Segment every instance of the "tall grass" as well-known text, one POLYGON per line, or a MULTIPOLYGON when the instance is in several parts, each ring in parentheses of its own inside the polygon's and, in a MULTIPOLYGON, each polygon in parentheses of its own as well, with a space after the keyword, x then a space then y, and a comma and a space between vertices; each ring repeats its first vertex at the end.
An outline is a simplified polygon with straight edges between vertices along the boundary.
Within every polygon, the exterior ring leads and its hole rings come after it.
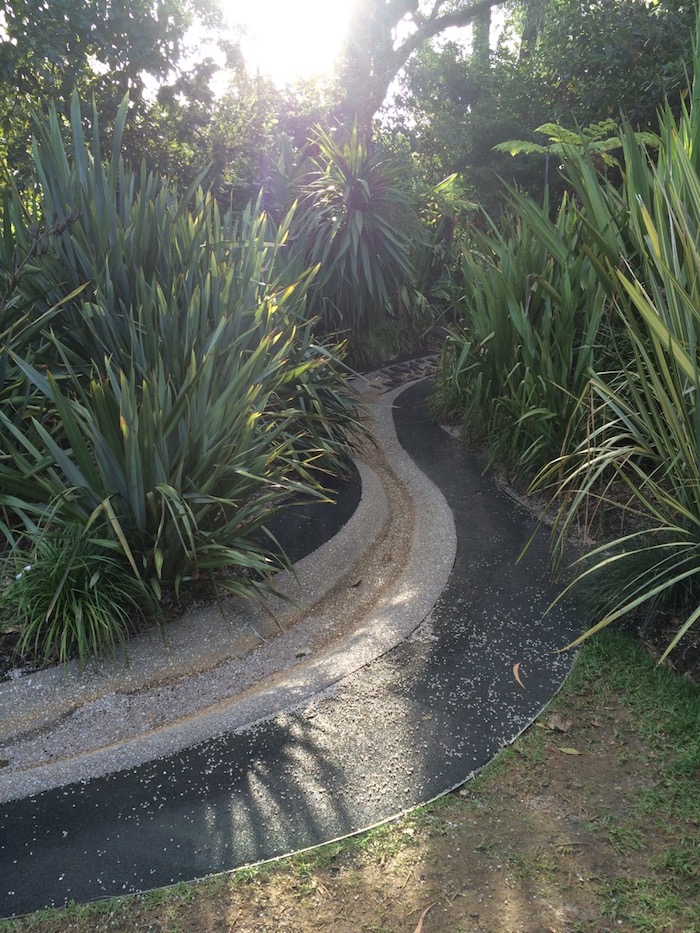
MULTIPOLYGON (((276 225, 253 204, 238 219, 222 215, 215 201, 197 187, 182 195, 164 179, 131 170, 120 157, 120 140, 128 108, 124 102, 116 121, 111 152, 103 161, 95 115, 94 142, 88 145, 75 99, 68 146, 55 112, 37 127, 34 149, 38 211, 60 224, 16 286, 18 298, 40 324, 40 341, 29 354, 17 343, 6 353, 26 402, 16 405, 17 393, 6 395, 0 409, 3 439, 0 454, 0 504, 7 519, 1 525, 10 544, 20 546, 17 522, 34 542, 47 529, 82 528, 85 537, 109 538, 113 552, 152 595, 192 578, 208 577, 232 591, 246 593, 259 588, 276 562, 259 533, 288 491, 323 496, 323 475, 345 468, 352 431, 359 429, 356 404, 346 382, 340 346, 317 340, 305 304, 311 273, 303 270, 288 248, 291 214, 276 225)), ((32 217, 15 196, 12 207, 12 249, 31 249, 32 217)))
MULTIPOLYGON (((608 270, 618 282, 617 312, 624 326, 630 354, 613 373, 595 373, 591 379, 596 414, 578 450, 555 466, 565 474, 556 491, 562 503, 554 533, 558 550, 585 507, 622 509, 636 518, 626 531, 589 552, 572 586, 589 583, 599 592, 596 622, 582 638, 624 616, 645 609, 648 619, 661 609, 675 618, 675 632, 664 653, 664 659, 700 617, 700 432, 698 339, 700 335, 700 247, 697 236, 700 213, 700 183, 693 144, 700 116, 694 96, 692 110, 683 112, 678 124, 668 108, 663 115, 661 145, 657 163, 641 151, 631 152, 631 136, 627 137, 628 164, 639 170, 640 158, 646 157, 646 176, 638 171, 625 176, 625 196, 637 209, 631 213, 631 231, 639 254, 634 265, 624 260, 608 270)), ((552 468, 543 472, 540 483, 552 478, 552 468)))
POLYGON ((21 553, 17 548, 10 555, 4 567, 8 579, 0 589, 0 611, 9 621, 7 628, 17 633, 15 651, 21 657, 30 657, 42 662, 55 661, 65 662, 76 656, 82 666, 92 657, 115 650, 134 628, 134 623, 147 617, 159 619, 158 605, 152 593, 131 573, 105 529, 85 529, 83 524, 49 523, 26 541, 21 553))
POLYGON ((670 620, 674 632, 663 655, 664 659, 700 618, 700 434, 698 338, 700 334, 700 248, 697 235, 700 223, 700 21, 699 17, 694 83, 677 119, 667 104, 660 115, 659 150, 648 151, 627 125, 623 133, 624 175, 619 192, 595 175, 582 157, 569 156, 566 169, 586 212, 588 237, 601 251, 600 275, 609 285, 624 335, 626 351, 609 371, 595 370, 590 381, 594 415, 576 450, 544 470, 537 485, 553 482, 560 506, 553 536, 557 556, 571 528, 586 514, 610 510, 623 518, 622 530, 582 557, 571 588, 586 584, 595 595, 594 624, 579 640, 623 617, 643 613, 651 625, 660 611, 670 620), (611 237, 610 217, 622 207, 627 220, 622 237, 611 237))
POLYGON ((474 248, 464 251, 461 268, 459 319, 449 335, 442 356, 435 396, 436 407, 443 413, 462 417, 468 436, 487 443, 491 459, 507 465, 514 476, 529 477, 560 453, 579 428, 583 415, 578 404, 586 388, 590 368, 601 348, 601 329, 606 321, 607 297, 583 240, 579 210, 565 195, 553 219, 531 199, 513 192, 514 226, 505 234, 492 225, 488 234, 474 233, 474 248))
POLYGON ((700 422, 699 391, 700 285, 700 21, 699 15, 694 84, 677 118, 668 104, 660 115, 660 135, 651 147, 627 125, 622 126, 621 178, 616 182, 597 170, 585 146, 564 147, 561 155, 571 190, 553 220, 526 198, 513 196, 517 228, 511 235, 492 230, 463 261, 465 293, 461 318, 445 349, 438 386, 438 402, 444 410, 463 412, 469 432, 486 438, 493 457, 507 461, 520 476, 539 470, 534 489, 550 488, 559 509, 552 536, 555 566, 561 559, 570 531, 607 516, 602 528, 608 537, 581 558, 571 588, 586 584, 595 597, 593 626, 577 641, 623 617, 644 612, 652 623, 661 610, 674 627, 665 658, 700 618, 700 422))

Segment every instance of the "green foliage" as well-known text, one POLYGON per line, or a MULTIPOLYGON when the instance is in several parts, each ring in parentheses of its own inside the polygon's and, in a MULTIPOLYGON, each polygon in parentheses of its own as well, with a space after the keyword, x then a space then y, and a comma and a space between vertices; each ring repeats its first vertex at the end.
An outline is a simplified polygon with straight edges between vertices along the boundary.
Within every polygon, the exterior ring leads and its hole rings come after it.
POLYGON ((698 360, 700 261, 696 232, 700 218, 700 185, 697 144, 700 121, 700 81, 697 71, 689 109, 683 107, 677 119, 668 105, 662 114, 659 152, 655 160, 627 126, 623 133, 624 177, 620 193, 596 176, 583 157, 572 154, 567 158, 568 173, 586 210, 588 239, 600 249, 599 275, 614 298, 624 337, 624 350, 607 372, 598 367, 591 380, 591 407, 587 430, 576 449, 544 471, 538 485, 553 481, 561 504, 554 532, 555 554, 560 555, 568 532, 585 514, 596 515, 602 510, 620 510, 622 531, 586 555, 572 586, 593 583, 599 596, 595 625, 584 636, 645 607, 649 615, 662 608, 678 619, 677 629, 666 650, 665 657, 697 620, 700 564, 700 441, 698 360), (615 228, 611 217, 625 220, 615 228))
MULTIPOLYGON (((619 166, 618 160, 609 153, 622 148, 622 139, 618 133, 618 127, 614 120, 609 118, 583 128, 579 133, 573 131, 554 123, 547 123, 536 128, 535 132, 548 136, 550 142, 546 145, 525 140, 511 140, 500 143, 494 147, 496 151, 508 153, 513 156, 524 154, 551 154, 562 157, 571 150, 588 152, 598 154, 606 166, 619 166)), ((650 133, 639 133, 637 138, 647 146, 658 146, 658 137, 650 133)))
POLYGON ((431 187, 424 183, 417 188, 421 205, 421 218, 423 225, 423 235, 413 241, 412 265, 413 269, 412 284, 416 304, 425 308, 428 323, 434 327, 439 312, 446 316, 451 310, 453 296, 452 277, 460 259, 466 216, 477 207, 466 195, 464 180, 455 172, 431 187))
MULTIPOLYGON (((173 77, 186 46, 186 33, 196 18, 212 27, 217 21, 216 0, 111 0, 110 4, 99 0, 54 0, 49 4, 8 1, 2 4, 2 32, 0 36, 0 73, 4 92, 0 107, 0 162, 7 162, 23 179, 31 163, 27 142, 30 134, 31 114, 34 110, 46 111, 51 104, 67 115, 72 90, 77 87, 86 101, 92 94, 99 102, 100 113, 107 124, 111 123, 124 95, 130 92, 135 126, 151 109, 144 93, 146 75, 163 83, 173 77)), ((187 91, 192 98, 195 84, 200 83, 195 95, 205 93, 202 71, 206 73, 210 64, 191 60, 187 91)), ((154 109, 155 120, 150 123, 151 134, 173 141, 173 136, 166 124, 158 120, 154 109)), ((183 97, 183 75, 175 83, 173 93, 183 97)))
POLYGON ((550 113, 541 98, 542 90, 519 62, 512 49, 502 48, 492 54, 490 66, 486 68, 461 45, 445 42, 438 49, 427 45, 411 59, 401 77, 394 111, 387 115, 393 133, 405 139, 416 163, 429 180, 434 182, 455 172, 461 176, 471 197, 490 215, 496 217, 503 208, 504 189, 501 179, 535 195, 542 191, 542 165, 539 159, 513 160, 493 148, 502 141, 528 135, 532 127, 550 118, 550 113))
MULTIPOLYGON (((358 427, 356 408, 339 362, 340 347, 316 341, 304 304, 308 279, 287 249, 291 214, 276 226, 252 204, 238 221, 222 215, 215 201, 198 189, 181 196, 164 180, 142 171, 138 178, 125 164, 118 149, 127 108, 124 102, 114 128, 111 157, 104 165, 96 131, 87 148, 77 98, 73 104, 71 152, 64 143, 56 113, 36 129, 35 168, 39 185, 39 212, 58 223, 42 252, 26 264, 13 294, 23 307, 32 308, 40 338, 28 353, 17 343, 7 355, 22 389, 0 401, 3 436, 0 469, 0 504, 10 518, 3 527, 11 540, 20 522, 33 537, 38 526, 103 527, 121 561, 158 596, 162 588, 198 576, 210 577, 231 591, 246 593, 260 587, 275 562, 259 533, 288 490, 319 497, 324 472, 343 469, 348 455, 348 431, 358 427)), ((16 198, 8 209, 14 225, 8 247, 29 256, 34 233, 16 198)))
MULTIPOLYGON (((665 134, 657 167, 647 166, 653 199, 641 202, 639 227, 635 230, 643 256, 642 269, 635 274, 624 267, 617 272, 621 293, 618 307, 632 352, 629 360, 621 360, 618 372, 594 375, 591 384, 596 404, 588 435, 572 458, 563 463, 566 475, 558 494, 568 494, 555 531, 560 542, 586 503, 608 501, 612 490, 619 489, 626 512, 638 515, 640 526, 596 548, 586 559, 586 566, 575 582, 614 575, 618 586, 609 590, 593 632, 644 605, 653 610, 669 604, 683 619, 667 649, 664 658, 697 620, 700 565, 700 442, 698 361, 700 260, 696 231, 700 215, 700 180, 686 144, 692 139, 699 114, 694 111, 682 117, 680 134, 668 110, 664 119, 665 134)), ((631 201, 637 195, 634 190, 628 192, 631 201)))
POLYGON ((635 129, 656 128, 656 110, 666 98, 673 99, 686 85, 686 70, 692 67, 693 53, 692 44, 695 16, 694 4, 668 0, 652 3, 641 0, 591 0, 585 4, 572 0, 555 0, 547 5, 539 28, 524 51, 523 63, 538 82, 553 122, 570 121, 571 129, 625 113, 635 129))
POLYGON ((341 98, 337 108, 338 116, 348 129, 354 123, 359 125, 363 133, 369 133, 373 118, 384 102, 392 84, 411 56, 431 39, 451 28, 476 24, 479 36, 488 36, 491 7, 497 6, 501 0, 421 0, 390 2, 383 0, 356 0, 350 20, 344 51, 338 67, 338 82, 341 98))
POLYGON ((307 81, 281 91, 271 80, 259 76, 250 76, 241 63, 231 71, 225 92, 216 98, 203 114, 206 124, 202 131, 200 164, 208 163, 214 194, 221 203, 239 212, 247 202, 256 198, 261 188, 266 190, 265 208, 281 219, 297 198, 299 191, 293 190, 294 166, 303 165, 309 140, 313 138, 315 126, 328 126, 331 92, 322 82, 307 81), (282 192, 273 191, 279 185, 282 192))
POLYGON ((301 185, 301 219, 296 235, 295 247, 305 267, 319 267, 309 292, 310 308, 328 330, 348 330, 354 336, 364 333, 391 313, 398 314, 402 289, 411 279, 412 240, 420 231, 417 206, 401 164, 380 149, 370 150, 355 128, 345 142, 339 142, 321 130, 313 141, 318 153, 310 159, 310 170, 301 185))
MULTIPOLYGON (((541 196, 545 166, 535 128, 551 123, 560 142, 561 133, 619 118, 624 111, 637 131, 657 130, 656 112, 667 94, 673 102, 686 83, 686 71, 692 71, 693 4, 667 0, 652 4, 642 0, 593 0, 584 4, 571 0, 524 0, 511 4, 503 32, 489 59, 454 42, 421 47, 405 66, 392 112, 387 115, 395 131, 406 138, 421 167, 433 181, 456 171, 463 176, 475 200, 495 219, 506 207, 507 195, 500 179, 534 196, 541 196), (500 146, 513 140, 519 141, 522 158, 512 161, 500 146)), ((562 189, 554 171, 548 179, 552 201, 557 203, 562 189)))
POLYGON ((700 180, 697 142, 700 132, 700 81, 697 71, 688 109, 683 105, 677 118, 668 104, 660 116, 660 135, 651 150, 627 122, 620 130, 623 172, 620 189, 594 168, 591 148, 564 137, 560 155, 576 201, 564 201, 555 222, 522 195, 513 198, 521 226, 510 240, 497 233, 479 243, 485 259, 468 256, 464 265, 468 305, 446 348, 439 387, 442 407, 465 412, 469 429, 486 434, 493 454, 525 473, 534 466, 542 467, 535 488, 551 484, 560 510, 552 533, 555 564, 561 559, 569 532, 617 512, 617 532, 580 559, 573 587, 595 584, 596 624, 574 644, 616 620, 645 608, 650 616, 662 608, 678 621, 664 658, 697 621, 700 565, 700 421, 699 411, 700 257, 696 234, 700 223, 700 180), (608 307, 612 313, 603 356, 600 326, 608 307))
POLYGON ((106 533, 106 529, 86 528, 78 524, 63 526, 54 522, 37 531, 29 542, 19 542, 5 562, 4 576, 10 576, 0 592, 0 613, 20 632, 15 653, 47 661, 65 662, 76 656, 82 665, 91 657, 115 650, 118 644, 124 641, 135 620, 146 611, 152 616, 158 611, 151 592, 137 579, 106 533))
POLYGON ((605 290, 600 285, 594 264, 584 248, 579 212, 565 196, 553 221, 546 206, 542 208, 527 197, 513 193, 513 206, 517 214, 515 229, 504 235, 493 226, 490 236, 474 233, 474 250, 464 250, 458 323, 451 330, 443 352, 434 401, 441 413, 462 418, 469 436, 487 441, 491 458, 507 464, 516 476, 531 476, 575 438, 585 415, 578 404, 587 387, 589 371, 602 340, 600 333, 607 308, 605 290))

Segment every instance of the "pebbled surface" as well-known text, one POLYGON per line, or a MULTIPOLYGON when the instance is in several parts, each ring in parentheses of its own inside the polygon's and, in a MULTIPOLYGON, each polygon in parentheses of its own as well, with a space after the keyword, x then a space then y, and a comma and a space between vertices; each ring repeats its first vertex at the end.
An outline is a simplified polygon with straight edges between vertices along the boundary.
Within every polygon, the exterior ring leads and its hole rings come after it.
POLYGON ((234 599, 225 601, 220 613, 215 606, 192 611, 169 626, 166 645, 147 634, 129 643, 129 667, 117 658, 99 661, 81 675, 75 668, 50 668, 0 687, 0 733, 9 739, 0 745, 0 803, 138 766, 192 746, 213 736, 242 730, 286 710, 300 708, 315 696, 388 651, 413 632, 435 604, 449 578, 457 548, 453 515, 444 497, 399 445, 391 406, 398 390, 386 392, 364 379, 375 403, 367 410, 374 440, 364 447, 358 465, 362 478, 361 501, 351 518, 331 540, 296 564, 293 572, 276 575, 274 586, 294 599, 288 603, 274 596, 259 604, 234 599))
POLYGON ((573 657, 552 652, 580 629, 570 606, 544 613, 554 594, 547 583, 547 541, 539 535, 519 565, 514 562, 533 530, 532 519, 480 473, 474 458, 429 419, 425 405, 426 387, 412 386, 398 397, 395 413, 397 435, 419 467, 438 485, 453 511, 457 532, 457 556, 449 581, 433 610, 411 636, 298 709, 135 768, 0 805, 0 913, 5 916, 51 905, 143 890, 199 877, 306 848, 367 828, 456 787, 486 764, 503 745, 512 741, 540 712, 565 678, 573 657), (512 674, 517 661, 525 690, 512 674))

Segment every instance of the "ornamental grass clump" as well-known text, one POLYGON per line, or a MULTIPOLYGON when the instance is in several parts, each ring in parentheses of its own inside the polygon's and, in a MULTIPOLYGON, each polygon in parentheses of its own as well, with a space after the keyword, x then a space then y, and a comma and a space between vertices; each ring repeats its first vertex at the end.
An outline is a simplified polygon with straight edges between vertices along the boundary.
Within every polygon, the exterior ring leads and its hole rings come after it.
POLYGON ((512 192, 515 228, 504 234, 493 224, 487 235, 474 231, 473 248, 463 252, 457 322, 450 330, 443 351, 433 404, 441 414, 460 418, 470 439, 487 443, 490 459, 506 465, 514 477, 532 477, 575 436, 583 416, 578 403, 586 388, 591 366, 602 348, 602 332, 608 309, 606 294, 582 239, 582 221, 577 208, 566 195, 553 219, 531 199, 512 192))
POLYGON ((532 490, 549 489, 558 510, 552 533, 553 565, 560 566, 571 531, 584 531, 584 541, 599 541, 574 564, 574 579, 562 595, 585 589, 591 598, 593 624, 575 643, 613 622, 630 616, 654 625, 660 617, 674 629, 662 660, 700 619, 700 243, 700 20, 699 16, 694 82, 687 105, 683 102, 677 117, 668 104, 660 115, 659 137, 652 142, 624 122, 619 132, 622 149, 620 176, 613 179, 597 169, 586 144, 562 148, 563 171, 572 189, 553 220, 527 197, 513 196, 517 228, 513 236, 492 230, 463 261, 464 295, 459 323, 448 339, 439 375, 437 401, 442 410, 464 413, 468 433, 486 438, 492 454, 524 477, 538 470, 532 490))
POLYGON ((357 408, 342 363, 342 346, 317 339, 306 311, 306 293, 313 271, 304 270, 288 248, 291 214, 275 225, 254 203, 238 218, 222 214, 214 200, 196 186, 183 195, 162 178, 132 172, 120 157, 120 140, 127 111, 125 102, 116 120, 110 157, 103 163, 95 114, 92 145, 86 142, 77 99, 73 102, 70 149, 55 113, 37 127, 34 150, 37 190, 24 214, 15 192, 13 250, 27 250, 32 238, 31 209, 47 217, 73 219, 51 236, 47 251, 26 269, 16 289, 36 320, 51 312, 30 349, 17 345, 6 352, 19 389, 0 398, 0 525, 10 546, 24 554, 19 528, 33 541, 38 529, 101 528, 122 565, 158 599, 163 590, 203 577, 235 593, 248 594, 262 587, 279 560, 265 545, 261 530, 289 493, 322 498, 324 476, 344 469, 350 454, 350 434, 359 429, 357 408))
POLYGON ((81 667, 92 657, 114 652, 138 622, 157 613, 157 605, 150 590, 136 578, 104 529, 86 529, 80 524, 50 525, 36 532, 30 540, 19 543, 5 563, 5 581, 0 590, 0 615, 8 621, 3 627, 19 633, 14 650, 19 659, 26 657, 43 662, 65 662, 76 657, 81 667))
POLYGON ((559 510, 553 533, 555 561, 559 561, 569 532, 589 515, 605 513, 618 516, 620 530, 581 558, 572 587, 586 586, 594 597, 594 624, 575 643, 620 618, 640 615, 651 625, 661 611, 674 631, 661 659, 665 659, 700 618, 700 387, 698 342, 700 335, 700 149, 700 43, 696 42, 696 69, 689 107, 683 105, 677 118, 668 104, 661 113, 659 147, 649 151, 627 125, 623 132, 624 173, 620 191, 595 175, 582 155, 567 158, 566 170, 587 213, 587 233, 592 244, 607 244, 598 269, 613 298, 622 339, 616 365, 595 370, 591 377, 588 427, 575 449, 543 470, 537 482, 538 489, 552 483, 559 510), (628 220, 621 250, 609 237, 609 205, 625 207, 628 220))
POLYGON ((675 632, 665 650, 664 659, 700 617, 700 384, 698 346, 700 334, 700 246, 696 237, 700 218, 700 181, 697 152, 691 144, 700 114, 694 94, 691 112, 683 111, 678 125, 668 109, 664 115, 658 162, 647 159, 648 183, 640 193, 632 187, 632 176, 626 176, 627 199, 638 207, 632 222, 641 261, 608 269, 618 282, 617 312, 624 326, 628 356, 620 359, 616 371, 595 373, 590 381, 593 406, 589 429, 577 450, 542 474, 539 485, 551 480, 554 469, 565 478, 557 484, 557 496, 562 503, 554 532, 558 553, 573 524, 579 521, 584 510, 614 509, 626 514, 627 533, 617 535, 585 555, 574 585, 593 584, 596 594, 596 622, 582 638, 621 618, 645 608, 647 619, 663 609, 675 619, 675 632))

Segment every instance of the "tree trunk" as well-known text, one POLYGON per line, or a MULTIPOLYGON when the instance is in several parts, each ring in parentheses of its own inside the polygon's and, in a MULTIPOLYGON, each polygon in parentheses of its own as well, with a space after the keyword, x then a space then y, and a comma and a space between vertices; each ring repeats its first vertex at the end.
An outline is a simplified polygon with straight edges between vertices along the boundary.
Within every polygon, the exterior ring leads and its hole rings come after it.
MULTIPOLYGON (((440 34, 448 28, 466 26, 480 18, 477 30, 481 36, 488 33, 492 8, 505 0, 464 0, 458 3, 443 0, 358 0, 350 26, 338 82, 342 90, 342 97, 337 109, 337 117, 342 126, 349 127, 356 123, 360 132, 370 138, 372 119, 384 102, 391 84, 410 57, 426 41, 440 34), (397 29, 401 23, 406 23, 410 32, 397 44, 397 29)), ((488 38, 486 44, 486 58, 488 62, 488 38)))
POLYGON ((525 5, 521 42, 519 54, 519 61, 526 61, 532 54, 544 24, 545 15, 549 0, 526 0, 525 5))
POLYGON ((472 28, 472 57, 475 65, 483 72, 488 71, 490 66, 490 43, 491 9, 490 7, 485 10, 474 17, 472 28))

